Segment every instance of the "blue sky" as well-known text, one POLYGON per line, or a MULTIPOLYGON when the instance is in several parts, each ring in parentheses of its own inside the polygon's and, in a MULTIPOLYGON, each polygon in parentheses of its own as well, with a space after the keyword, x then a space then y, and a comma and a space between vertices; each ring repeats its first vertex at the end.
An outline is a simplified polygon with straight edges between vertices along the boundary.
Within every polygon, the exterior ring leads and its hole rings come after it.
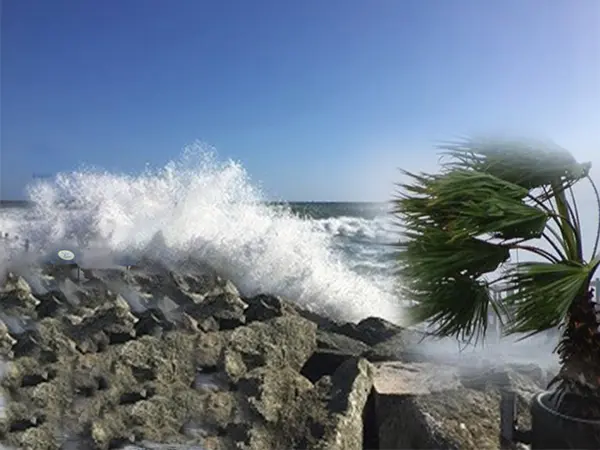
POLYGON ((198 139, 216 147, 221 158, 238 159, 271 196, 291 200, 387 200, 398 167, 431 169, 436 163, 431 143, 460 134, 507 131, 553 139, 583 159, 600 161, 600 4, 597 0, 452 0, 309 0, 301 1, 253 0, 110 0, 99 2, 72 0, 3 0, 2 7, 0 197, 19 199, 32 174, 75 170, 83 164, 124 172, 141 172, 147 163, 158 167, 179 156, 182 147, 198 139))

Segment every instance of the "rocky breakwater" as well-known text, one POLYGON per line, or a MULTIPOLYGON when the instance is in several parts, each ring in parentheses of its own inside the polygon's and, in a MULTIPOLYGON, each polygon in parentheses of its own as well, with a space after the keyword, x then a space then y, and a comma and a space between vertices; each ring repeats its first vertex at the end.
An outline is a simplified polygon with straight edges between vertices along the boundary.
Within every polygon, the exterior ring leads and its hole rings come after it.
POLYGON ((0 348, 5 361, 2 383, 5 406, 0 425, 0 438, 4 446, 26 449, 86 448, 105 449, 166 443, 206 449, 279 449, 285 448, 362 449, 362 410, 372 386, 372 366, 363 358, 349 358, 332 373, 313 383, 300 372, 317 348, 317 324, 297 313, 293 307, 272 296, 242 298, 233 284, 198 266, 182 267, 176 272, 150 265, 128 270, 84 270, 79 274, 60 266, 29 269, 27 275, 10 274, 0 296, 1 313, 0 348))
POLYGON ((357 324, 337 323, 272 295, 242 296, 234 285, 205 267, 190 263, 173 270, 149 264, 134 268, 73 271, 62 266, 48 266, 9 275, 0 293, 0 352, 4 360, 2 384, 4 409, 0 422, 0 443, 10 448, 43 450, 52 449, 181 448, 193 449, 292 449, 437 448, 476 449, 498 448, 499 388, 517 386, 524 406, 530 393, 539 390, 545 375, 536 368, 520 367, 471 371, 430 363, 419 349, 424 336, 372 317, 357 324), (430 381, 435 373, 445 373, 447 378, 430 381))

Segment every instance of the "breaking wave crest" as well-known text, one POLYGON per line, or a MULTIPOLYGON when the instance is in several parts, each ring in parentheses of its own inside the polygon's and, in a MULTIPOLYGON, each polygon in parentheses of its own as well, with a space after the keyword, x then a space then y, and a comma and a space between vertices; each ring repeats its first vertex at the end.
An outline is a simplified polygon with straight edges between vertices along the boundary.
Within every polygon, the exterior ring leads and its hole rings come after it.
POLYGON ((120 259, 150 257, 170 265, 189 258, 209 263, 224 276, 230 278, 246 296, 264 292, 283 296, 303 306, 340 319, 355 320, 374 315, 396 322, 400 321, 400 309, 394 297, 391 284, 367 271, 354 270, 355 262, 334 243, 334 235, 344 235, 353 239, 368 238, 383 242, 390 238, 384 219, 372 221, 345 217, 317 220, 298 217, 287 206, 270 206, 239 163, 232 161, 219 162, 212 150, 196 144, 185 150, 181 158, 158 170, 147 170, 139 175, 128 175, 89 169, 59 175, 53 180, 43 180, 29 187, 28 194, 35 207, 19 215, 2 215, 0 228, 30 241, 31 254, 43 254, 64 245, 77 248, 81 264, 111 264, 120 259))

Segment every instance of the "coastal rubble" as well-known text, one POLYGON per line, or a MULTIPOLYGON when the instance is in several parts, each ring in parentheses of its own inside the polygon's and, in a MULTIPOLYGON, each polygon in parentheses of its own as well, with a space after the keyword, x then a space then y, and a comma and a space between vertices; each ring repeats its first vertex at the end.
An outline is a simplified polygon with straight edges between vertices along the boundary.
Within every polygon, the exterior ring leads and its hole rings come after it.
POLYGON ((168 269, 152 263, 124 269, 63 270, 55 267, 29 268, 26 276, 10 274, 0 293, 0 350, 4 363, 1 383, 5 407, 0 420, 0 441, 3 446, 31 450, 144 448, 148 449, 263 450, 275 449, 356 450, 384 448, 419 448, 476 449, 498 448, 499 390, 508 387, 517 391, 524 412, 531 395, 542 388, 547 376, 539 368, 527 366, 467 370, 428 361, 418 347, 425 335, 372 317, 355 324, 337 322, 301 308, 284 299, 266 294, 244 298, 230 281, 224 280, 205 266, 191 265, 168 269))

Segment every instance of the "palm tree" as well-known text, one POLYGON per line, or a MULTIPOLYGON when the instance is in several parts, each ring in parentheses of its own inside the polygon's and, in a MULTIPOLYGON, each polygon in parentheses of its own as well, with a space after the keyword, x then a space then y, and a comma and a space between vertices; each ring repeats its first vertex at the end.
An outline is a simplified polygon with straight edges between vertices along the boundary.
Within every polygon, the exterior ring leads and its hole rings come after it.
POLYGON ((588 211, 600 210, 600 195, 590 175, 591 163, 579 164, 568 151, 553 145, 505 140, 467 139, 441 145, 441 170, 436 174, 403 172, 408 181, 398 185, 400 189, 393 209, 403 228, 403 239, 398 243, 400 275, 402 279, 404 297, 413 301, 408 314, 413 321, 429 323, 436 335, 478 339, 484 337, 490 310, 507 319, 504 325, 507 333, 523 333, 527 336, 561 326, 561 337, 556 350, 560 358, 561 370, 548 386, 559 393, 572 393, 596 400, 594 408, 587 408, 586 417, 600 418, 600 332, 593 301, 592 279, 600 264, 600 257, 597 253, 600 237, 600 221, 589 248, 585 248, 578 206, 572 187, 580 182, 589 182, 595 195, 595 204, 580 205, 588 211), (530 260, 515 263, 510 260, 511 251, 533 255, 530 260), (495 288, 506 295, 502 302, 494 299, 490 291, 495 288))

